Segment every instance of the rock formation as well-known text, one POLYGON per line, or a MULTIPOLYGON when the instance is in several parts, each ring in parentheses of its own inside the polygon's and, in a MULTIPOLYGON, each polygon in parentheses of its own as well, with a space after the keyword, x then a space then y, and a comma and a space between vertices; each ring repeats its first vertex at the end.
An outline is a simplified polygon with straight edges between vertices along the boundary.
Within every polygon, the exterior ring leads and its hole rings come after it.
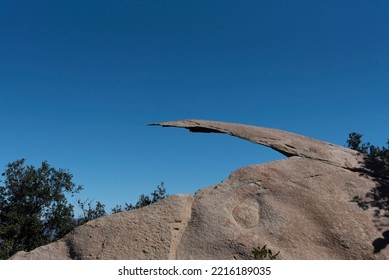
POLYGON ((274 251, 281 251, 277 259, 389 259, 389 180, 386 166, 374 164, 358 152, 336 145, 280 130, 236 124, 208 121, 186 120, 156 124, 165 127, 182 127, 194 132, 224 133, 269 147, 287 156, 287 159, 245 167, 233 172, 228 179, 216 185, 198 190, 195 195, 173 195, 162 201, 140 209, 100 218, 77 228, 60 240, 29 252, 19 252, 10 259, 251 259, 253 247, 265 245, 274 251))

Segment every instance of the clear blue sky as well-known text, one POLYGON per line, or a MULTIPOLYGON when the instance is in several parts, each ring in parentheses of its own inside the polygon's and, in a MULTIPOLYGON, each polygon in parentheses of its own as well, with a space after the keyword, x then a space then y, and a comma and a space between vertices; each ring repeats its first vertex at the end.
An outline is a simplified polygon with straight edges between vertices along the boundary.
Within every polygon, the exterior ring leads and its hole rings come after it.
POLYGON ((0 114, 1 118, 0 161, 2 171, 6 163, 25 157, 30 165, 38 165, 45 159, 54 167, 68 169, 74 176, 74 181, 85 188, 79 197, 99 200, 106 204, 108 210, 118 203, 135 202, 141 193, 150 193, 162 180, 169 193, 194 193, 197 189, 218 183, 239 167, 283 158, 268 149, 224 135, 206 134, 193 134, 181 129, 149 127, 148 123, 192 118, 234 122, 277 128, 344 145, 349 132, 355 131, 365 134, 367 140, 383 146, 389 136, 389 1, 279 1, 220 1, 76 0, 57 1, 45 0, 0 0, 0 114))

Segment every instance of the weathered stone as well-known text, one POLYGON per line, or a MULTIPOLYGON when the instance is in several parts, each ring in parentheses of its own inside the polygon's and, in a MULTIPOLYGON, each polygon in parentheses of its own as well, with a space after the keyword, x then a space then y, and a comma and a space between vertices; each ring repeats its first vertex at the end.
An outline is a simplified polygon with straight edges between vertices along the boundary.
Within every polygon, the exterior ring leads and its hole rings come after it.
POLYGON ((86 260, 103 259, 176 259, 176 251, 191 215, 192 195, 173 195, 159 202, 137 210, 119 213, 97 219, 76 228, 70 233, 63 238, 53 243, 38 248, 30 252, 19 252, 10 258, 13 259, 82 259, 86 260))
POLYGON ((195 132, 210 132, 227 133, 275 149, 288 157, 287 159, 245 167, 234 171, 227 180, 219 184, 199 190, 195 195, 174 195, 158 203, 133 211, 121 213, 98 219, 77 228, 61 240, 28 252, 19 252, 11 259, 251 259, 253 247, 265 245, 276 252, 281 251, 277 259, 389 259, 389 190, 389 180, 381 170, 377 174, 364 156, 357 152, 343 147, 279 130, 242 125, 207 121, 187 120, 157 124, 162 126, 183 127, 195 132))
POLYGON ((153 125, 159 125, 165 127, 177 127, 186 128, 193 132, 206 132, 223 133, 238 137, 249 141, 269 147, 279 152, 288 157, 293 156, 300 156, 306 158, 310 158, 332 164, 340 167, 353 168, 359 167, 364 158, 356 151, 332 144, 296 134, 280 130, 246 125, 211 121, 193 120, 182 120, 184 121, 166 122, 158 124, 150 124, 153 125))

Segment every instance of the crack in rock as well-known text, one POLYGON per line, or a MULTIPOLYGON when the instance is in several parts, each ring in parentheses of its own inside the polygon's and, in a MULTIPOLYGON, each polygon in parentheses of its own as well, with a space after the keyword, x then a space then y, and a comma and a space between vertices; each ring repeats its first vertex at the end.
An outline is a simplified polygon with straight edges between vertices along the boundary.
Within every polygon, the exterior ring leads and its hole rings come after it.
POLYGON ((181 243, 182 238, 186 230, 192 214, 192 209, 193 201, 192 199, 191 203, 186 203, 183 209, 182 213, 182 217, 180 220, 176 220, 175 222, 170 223, 171 239, 168 257, 168 259, 173 260, 177 259, 177 251, 181 243))

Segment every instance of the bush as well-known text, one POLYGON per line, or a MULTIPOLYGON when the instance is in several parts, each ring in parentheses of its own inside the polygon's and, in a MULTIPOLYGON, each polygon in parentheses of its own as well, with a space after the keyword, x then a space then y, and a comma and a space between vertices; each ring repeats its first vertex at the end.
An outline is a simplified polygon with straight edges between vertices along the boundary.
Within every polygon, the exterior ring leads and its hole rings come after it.
POLYGON ((362 142, 363 135, 355 132, 353 132, 349 134, 347 141, 347 146, 352 149, 360 152, 370 157, 371 158, 377 158, 386 162, 387 163, 389 163, 389 138, 386 144, 388 146, 384 147, 386 146, 381 147, 373 145, 369 142, 362 142))
POLYGON ((117 205, 112 209, 112 213, 118 213, 124 211, 127 211, 138 209, 146 206, 159 201, 169 196, 166 192, 166 189, 163 182, 161 182, 161 184, 157 186, 157 189, 152 192, 149 196, 142 194, 140 196, 137 203, 135 205, 126 203, 125 204, 124 210, 122 206, 121 205, 117 205))
POLYGON ((271 250, 267 248, 267 244, 262 247, 258 246, 260 247, 254 248, 252 251, 254 261, 255 260, 275 260, 279 254, 280 252, 280 251, 273 255, 272 250, 271 250))

